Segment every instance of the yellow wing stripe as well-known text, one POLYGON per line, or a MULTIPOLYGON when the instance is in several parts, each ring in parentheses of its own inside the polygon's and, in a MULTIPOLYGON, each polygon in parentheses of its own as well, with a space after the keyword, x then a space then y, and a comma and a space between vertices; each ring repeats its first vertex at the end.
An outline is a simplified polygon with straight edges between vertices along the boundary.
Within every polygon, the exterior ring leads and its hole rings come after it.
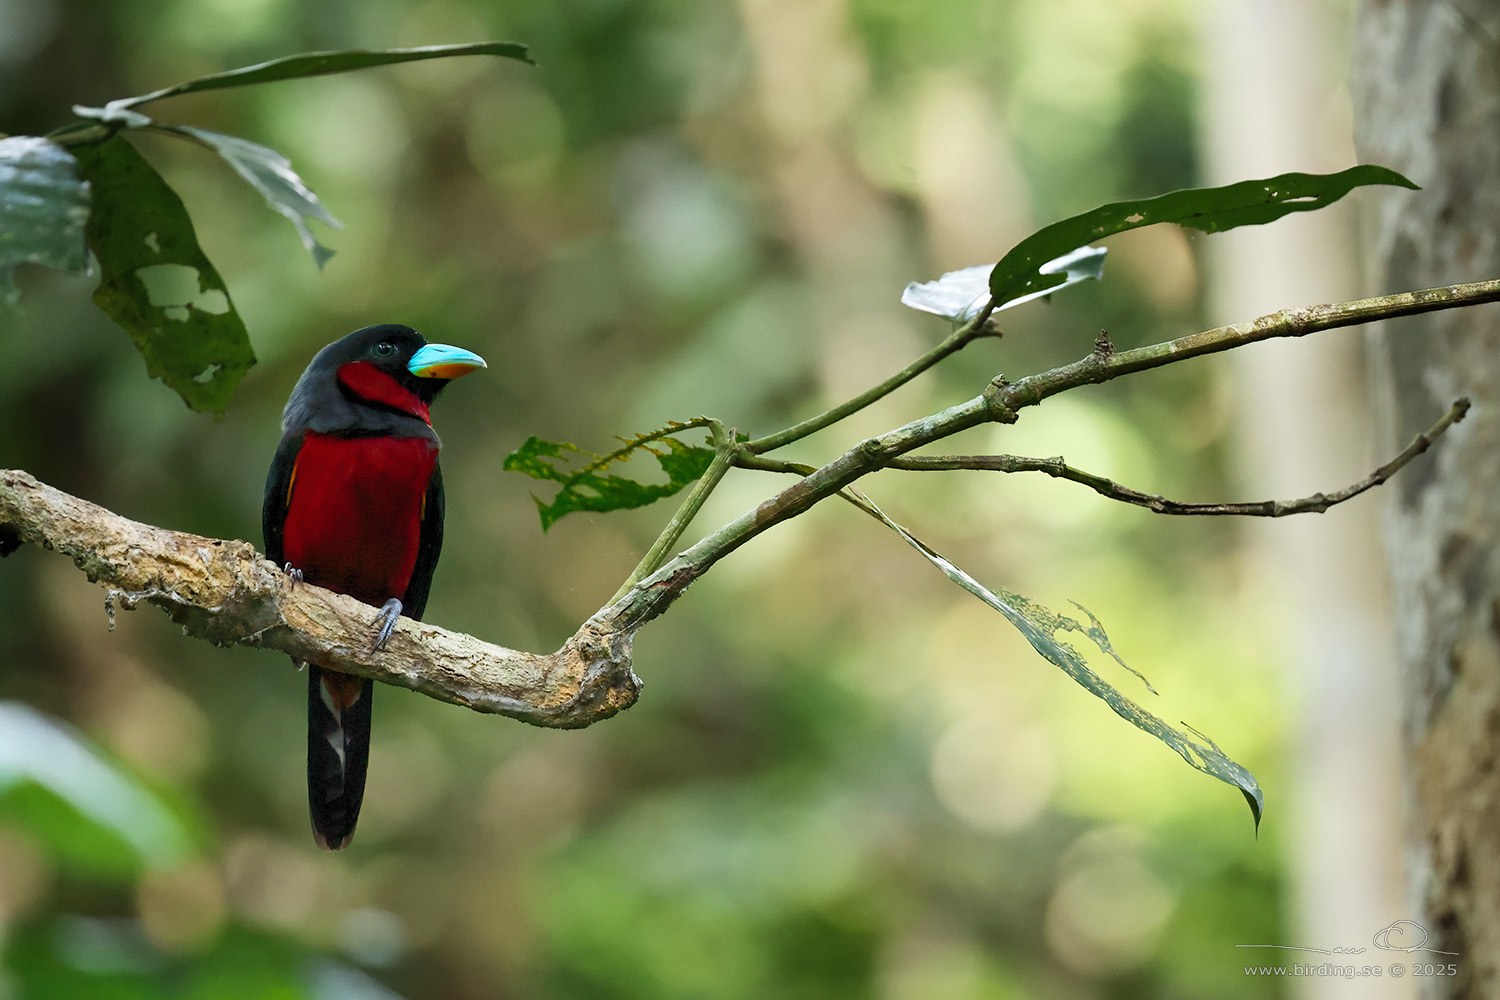
POLYGON ((289 509, 298 468, 300 461, 300 450, 294 462, 290 477, 289 478, 284 505, 289 509))

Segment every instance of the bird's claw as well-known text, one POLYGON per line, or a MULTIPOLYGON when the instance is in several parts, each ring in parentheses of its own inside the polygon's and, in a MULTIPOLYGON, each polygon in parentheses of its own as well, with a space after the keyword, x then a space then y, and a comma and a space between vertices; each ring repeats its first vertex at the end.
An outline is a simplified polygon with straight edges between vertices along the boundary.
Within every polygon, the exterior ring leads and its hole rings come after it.
POLYGON ((303 582, 305 578, 302 570, 294 566, 290 561, 284 564, 284 572, 290 579, 289 591, 294 591, 297 585, 303 582))
POLYGON ((403 603, 398 598, 391 598, 381 608, 375 623, 379 628, 371 652, 377 652, 382 649, 396 628, 397 621, 403 610, 403 603))

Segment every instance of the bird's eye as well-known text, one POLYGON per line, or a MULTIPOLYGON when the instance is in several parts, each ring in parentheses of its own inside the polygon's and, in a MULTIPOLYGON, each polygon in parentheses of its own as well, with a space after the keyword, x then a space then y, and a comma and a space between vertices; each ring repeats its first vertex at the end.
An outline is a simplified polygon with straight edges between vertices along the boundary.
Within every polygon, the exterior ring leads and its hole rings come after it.
POLYGON ((391 342, 380 342, 375 345, 374 350, 377 355, 384 356, 390 356, 395 352, 396 348, 391 342))

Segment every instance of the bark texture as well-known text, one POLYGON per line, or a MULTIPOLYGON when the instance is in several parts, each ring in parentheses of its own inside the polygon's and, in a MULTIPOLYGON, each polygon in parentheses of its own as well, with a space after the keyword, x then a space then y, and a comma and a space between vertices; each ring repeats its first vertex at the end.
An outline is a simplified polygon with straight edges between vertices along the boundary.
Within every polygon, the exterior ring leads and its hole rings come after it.
POLYGON ((402 618, 383 650, 372 651, 376 610, 354 599, 307 584, 291 587, 288 577, 246 542, 213 539, 138 523, 46 485, 21 471, 0 470, 0 554, 22 541, 69 556, 91 580, 110 588, 107 598, 109 613, 144 602, 162 607, 188 634, 222 645, 244 645, 280 650, 300 660, 410 688, 441 700, 550 727, 573 728, 606 718, 634 703, 640 684, 629 666, 635 624, 614 622, 606 612, 588 621, 557 653, 542 655, 508 649, 426 623, 402 618))
MULTIPOLYGON (((1500 312, 1494 305, 1396 320, 1371 332, 1372 358, 1387 441, 1412 433, 1452 398, 1468 395, 1474 411, 1430 463, 1411 469, 1390 492, 1387 536, 1398 618, 1410 814, 1408 840, 1412 888, 1430 937, 1426 947, 1456 954, 1429 958, 1458 964, 1459 976, 1422 979, 1424 996, 1445 998, 1500 996, 1500 544, 1500 312)), ((1423 191, 1382 197, 1371 274, 1378 289, 1500 275, 1500 8, 1473 0, 1364 0, 1359 10, 1354 67, 1356 138, 1361 160, 1392 166, 1423 186, 1423 191)))

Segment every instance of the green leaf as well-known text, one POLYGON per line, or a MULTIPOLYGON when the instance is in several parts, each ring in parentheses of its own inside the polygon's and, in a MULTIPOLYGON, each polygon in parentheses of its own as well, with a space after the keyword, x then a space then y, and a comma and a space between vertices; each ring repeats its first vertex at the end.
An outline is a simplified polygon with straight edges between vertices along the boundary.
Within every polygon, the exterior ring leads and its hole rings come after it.
POLYGON ((264 197, 270 206, 291 221, 320 270, 335 252, 319 244, 308 226, 306 219, 315 219, 335 229, 342 228, 342 224, 328 212, 317 197, 292 169, 290 161, 276 150, 238 137, 183 125, 161 125, 163 130, 182 134, 211 148, 264 197))
POLYGON ((210 147, 296 227, 301 240, 321 269, 334 252, 317 242, 306 222, 314 218, 334 228, 342 227, 291 167, 290 161, 275 150, 244 139, 191 126, 160 123, 133 108, 168 97, 204 91, 331 74, 407 62, 466 55, 490 55, 530 62, 526 46, 507 42, 484 42, 385 50, 348 50, 300 54, 195 79, 144 95, 114 100, 101 107, 74 106, 73 110, 78 116, 131 128, 156 128, 188 137, 210 147))
POLYGON ((291 166, 291 160, 267 145, 185 124, 166 124, 126 108, 89 108, 74 106, 75 113, 105 121, 117 121, 129 129, 156 129, 169 135, 179 135, 210 148, 252 186, 271 207, 288 217, 320 270, 333 257, 333 251, 319 242, 308 226, 308 219, 315 219, 335 229, 344 229, 344 224, 334 217, 291 166))
POLYGON ((1383 184, 1417 189, 1417 185, 1393 170, 1376 165, 1364 165, 1327 175, 1290 173, 1263 180, 1252 180, 1221 187, 1186 189, 1151 198, 1106 205, 1048 226, 1017 244, 995 267, 989 278, 990 293, 998 303, 1029 295, 1035 295, 1065 282, 1065 274, 1042 274, 1040 266, 1076 248, 1113 234, 1160 223, 1175 223, 1212 234, 1241 226, 1269 223, 1293 212, 1318 210, 1337 201, 1356 187, 1383 184))
POLYGON ((317 241, 307 223, 307 219, 315 219, 335 229, 342 228, 342 223, 332 216, 292 167, 290 161, 276 150, 239 137, 186 125, 161 123, 139 112, 112 106, 101 109, 75 106, 74 111, 83 116, 120 124, 127 128, 140 129, 149 128, 190 139, 214 151, 263 197, 273 209, 291 221, 320 270, 335 253, 317 241))
POLYGON ((139 920, 125 915, 42 914, 8 925, 0 966, 5 969, 8 995, 36 1000, 224 1000, 388 1000, 398 997, 359 970, 329 959, 284 933, 251 928, 231 917, 222 923, 212 919, 201 928, 203 936, 189 947, 163 947, 144 931, 139 920))
POLYGON ((89 217, 90 194, 88 185, 79 178, 75 159, 66 149, 42 137, 15 136, 0 139, 0 298, 13 307, 18 304, 19 294, 13 283, 13 269, 20 263, 37 263, 73 273, 82 273, 86 267, 85 226, 89 217))
POLYGON ((169 866, 182 860, 189 851, 189 834, 170 809, 137 781, 98 754, 79 733, 26 705, 15 702, 0 702, 0 817, 29 832, 67 868, 105 877, 130 876, 144 865, 169 866))
POLYGON ((133 920, 57 914, 39 914, 7 934, 3 959, 11 989, 18 995, 39 1000, 158 1000, 169 995, 155 979, 163 973, 161 957, 133 920))
POLYGON ((93 188, 94 205, 86 235, 103 273, 93 300, 130 334, 145 361, 149 376, 160 378, 196 410, 222 413, 239 379, 256 362, 245 327, 233 306, 221 277, 199 247, 189 215, 176 194, 126 139, 117 136, 99 145, 78 147, 76 153, 82 172, 93 188))
POLYGON ((1124 720, 1165 743, 1193 767, 1239 789, 1249 805, 1257 830, 1263 811, 1263 793, 1250 771, 1229 758, 1212 740, 1194 730, 1189 730, 1204 743, 1196 742, 1185 733, 1140 707, 1094 672, 1072 646, 1057 639, 1057 633, 1071 631, 1085 635, 1122 666, 1142 680, 1155 693, 1143 676, 1127 666, 1114 650, 1098 620, 1078 604, 1091 623, 1087 629, 1074 620, 1002 588, 989 589, 892 520, 871 501, 853 489, 845 489, 842 495, 897 533, 955 583, 1006 617, 1040 654, 1105 703, 1124 720))
POLYGON ((538 480, 558 482, 562 487, 550 504, 535 497, 544 531, 564 515, 577 511, 603 512, 641 507, 676 493, 703 475, 715 457, 713 448, 690 446, 668 435, 703 426, 703 422, 674 422, 666 427, 625 441, 621 448, 605 456, 583 450, 572 444, 551 442, 532 436, 504 460, 503 469, 521 472, 538 480), (639 450, 650 452, 667 478, 667 483, 649 484, 605 472, 610 466, 626 461, 639 450), (569 469, 569 463, 584 461, 583 466, 569 469))
POLYGON ((345 50, 299 54, 198 78, 143 95, 115 100, 106 105, 106 109, 127 109, 170 97, 204 91, 339 73, 401 63, 457 56, 486 55, 509 58, 531 63, 527 46, 517 43, 492 41, 400 49, 370 50, 345 50))

